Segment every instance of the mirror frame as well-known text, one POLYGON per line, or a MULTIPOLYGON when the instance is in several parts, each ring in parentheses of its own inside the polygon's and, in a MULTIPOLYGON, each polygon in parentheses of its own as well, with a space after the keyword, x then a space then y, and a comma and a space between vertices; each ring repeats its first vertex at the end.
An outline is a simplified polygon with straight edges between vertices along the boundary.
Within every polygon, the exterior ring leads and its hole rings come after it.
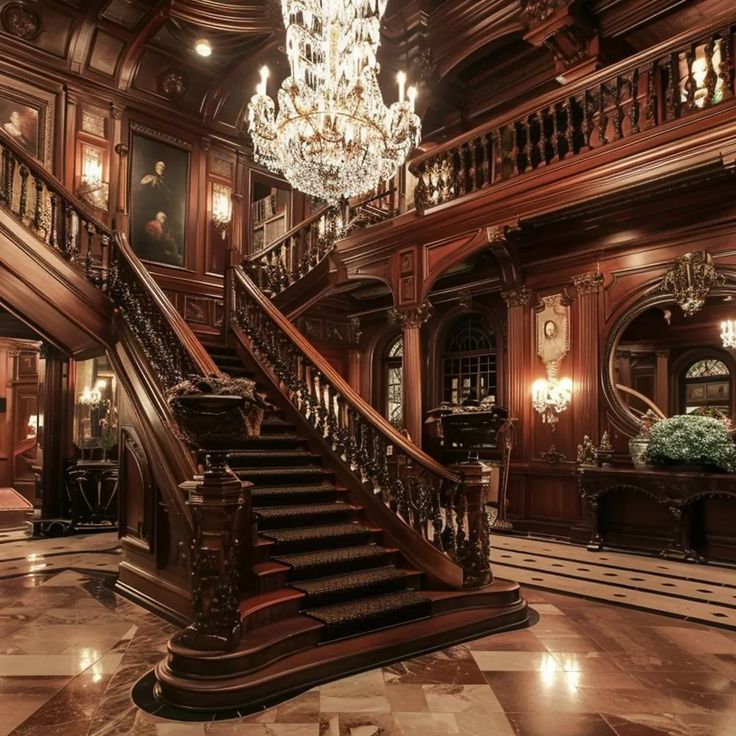
MULTIPOLYGON (((603 359, 601 363, 603 392, 608 406, 623 433, 629 436, 635 436, 640 431, 641 423, 622 400, 619 392, 614 386, 613 375, 615 351, 626 328, 637 317, 648 309, 665 304, 674 304, 675 308, 680 309, 672 294, 661 290, 658 286, 659 282, 653 286, 649 284, 640 296, 631 303, 616 317, 609 331, 605 344, 603 359)), ((736 283, 729 272, 722 270, 721 272, 727 279, 726 283, 711 290, 706 298, 730 296, 735 297, 734 310, 736 315, 736 283)))

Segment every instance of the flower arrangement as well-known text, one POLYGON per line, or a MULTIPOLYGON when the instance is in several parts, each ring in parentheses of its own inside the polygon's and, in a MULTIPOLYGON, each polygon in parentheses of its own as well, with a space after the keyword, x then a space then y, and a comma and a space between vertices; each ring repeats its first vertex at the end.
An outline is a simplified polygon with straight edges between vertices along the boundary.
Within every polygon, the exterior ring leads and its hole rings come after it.
POLYGON ((736 470, 736 449, 730 433, 724 423, 716 418, 692 415, 678 415, 661 420, 652 425, 649 431, 649 443, 646 453, 647 460, 656 465, 666 465, 681 464, 703 466, 730 472, 736 470))
POLYGON ((103 451, 103 459, 107 459, 107 455, 116 446, 118 437, 117 433, 118 425, 118 411, 116 407, 112 407, 108 400, 108 408, 103 417, 99 420, 100 432, 99 441, 103 451))

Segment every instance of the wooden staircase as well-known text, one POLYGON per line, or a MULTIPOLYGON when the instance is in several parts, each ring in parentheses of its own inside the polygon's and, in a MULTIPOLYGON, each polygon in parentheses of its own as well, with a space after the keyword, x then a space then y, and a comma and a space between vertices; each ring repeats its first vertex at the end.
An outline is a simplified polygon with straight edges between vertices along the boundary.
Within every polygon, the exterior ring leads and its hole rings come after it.
MULTIPOLYGON (((242 571, 241 640, 234 652, 202 653, 170 643, 168 659, 157 668, 158 697, 173 707, 200 710, 237 708, 241 712, 256 709, 324 680, 493 631, 525 623, 527 609, 516 584, 500 581, 475 591, 441 590, 407 560, 391 537, 372 518, 361 498, 343 483, 278 394, 260 379, 259 388, 277 408, 265 416, 261 435, 244 441, 241 448, 230 455, 229 466, 240 479, 253 483, 250 493, 254 528, 252 565, 242 571)), ((247 365, 233 349, 211 349, 212 358, 222 371, 238 377, 261 378, 256 365, 247 365)))

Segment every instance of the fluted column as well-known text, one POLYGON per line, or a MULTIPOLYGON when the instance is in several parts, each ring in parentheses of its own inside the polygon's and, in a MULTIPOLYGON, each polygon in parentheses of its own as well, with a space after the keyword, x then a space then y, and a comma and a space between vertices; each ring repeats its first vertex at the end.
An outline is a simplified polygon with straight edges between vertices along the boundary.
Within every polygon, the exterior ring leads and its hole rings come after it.
POLYGON ((433 311, 431 304, 427 301, 417 307, 389 310, 389 320, 402 326, 403 334, 403 359, 402 363, 403 381, 403 404, 404 426, 414 443, 420 448, 422 441, 422 412, 423 364, 421 338, 421 326, 431 318, 433 311))
POLYGON ((599 391, 600 379, 598 321, 598 304, 599 292, 603 282, 602 274, 591 272, 573 277, 573 284, 577 292, 577 314, 575 336, 573 343, 574 369, 573 380, 574 384, 572 404, 574 436, 580 439, 585 435, 596 437, 599 433, 599 391))
POLYGON ((511 416, 519 419, 519 428, 515 440, 517 458, 523 458, 525 442, 529 436, 529 422, 531 395, 531 376, 529 368, 531 340, 533 335, 530 321, 529 310, 531 292, 525 285, 515 289, 501 293, 508 307, 508 335, 507 344, 508 366, 508 383, 507 404, 511 416))

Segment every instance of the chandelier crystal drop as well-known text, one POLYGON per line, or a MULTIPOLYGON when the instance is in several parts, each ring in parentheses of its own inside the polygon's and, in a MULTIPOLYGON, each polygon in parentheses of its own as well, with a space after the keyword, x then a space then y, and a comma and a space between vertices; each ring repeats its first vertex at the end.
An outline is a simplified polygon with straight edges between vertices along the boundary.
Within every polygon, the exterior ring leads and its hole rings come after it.
POLYGON ((280 173, 298 190, 331 203, 366 193, 392 177, 421 139, 421 121, 414 111, 416 88, 405 90, 406 76, 398 74, 399 100, 387 108, 378 85, 378 64, 376 56, 380 41, 380 25, 388 0, 281 0, 290 73, 278 92, 278 113, 274 100, 267 94, 268 68, 261 69, 261 81, 248 107, 249 131, 253 140, 256 160, 275 172, 280 173))

